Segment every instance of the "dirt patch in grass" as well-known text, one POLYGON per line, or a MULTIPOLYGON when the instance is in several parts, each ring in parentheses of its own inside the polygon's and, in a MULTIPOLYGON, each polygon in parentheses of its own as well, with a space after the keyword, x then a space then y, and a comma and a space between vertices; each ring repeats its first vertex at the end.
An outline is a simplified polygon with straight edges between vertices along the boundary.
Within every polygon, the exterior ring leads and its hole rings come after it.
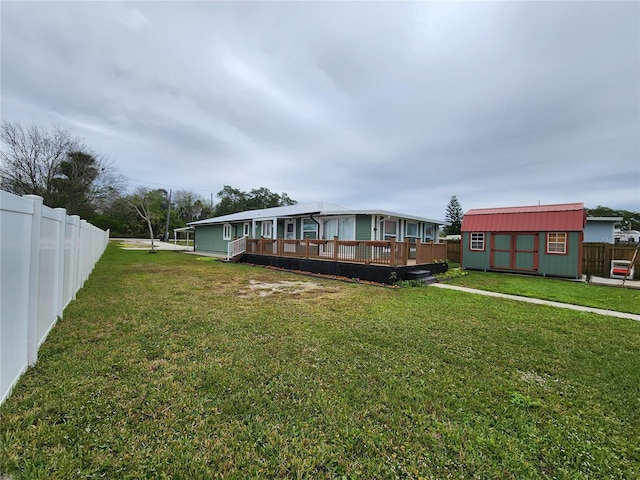
POLYGON ((308 293, 313 293, 336 292, 337 288, 328 287, 311 281, 289 281, 267 282, 250 279, 248 287, 240 290, 239 294, 240 298, 265 297, 277 294, 284 294, 293 296, 297 296, 308 293))

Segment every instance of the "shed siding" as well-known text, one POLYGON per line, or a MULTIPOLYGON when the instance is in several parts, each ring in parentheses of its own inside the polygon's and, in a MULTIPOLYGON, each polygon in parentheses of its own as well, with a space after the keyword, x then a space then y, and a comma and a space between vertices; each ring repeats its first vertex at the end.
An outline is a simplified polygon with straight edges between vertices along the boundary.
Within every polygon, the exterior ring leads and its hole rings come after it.
POLYGON ((547 232, 537 232, 537 243, 535 233, 527 234, 516 232, 500 234, 485 231, 485 251, 470 251, 470 232, 462 232, 462 267, 475 270, 520 271, 527 271, 541 275, 576 278, 581 274, 581 240, 582 232, 568 232, 567 239, 567 254, 546 254, 547 232), (535 271, 536 255, 537 250, 538 267, 535 271), (511 243, 515 237, 515 252, 511 243))
POLYGON ((463 266, 470 269, 483 270, 488 269, 490 264, 490 251, 491 233, 485 233, 485 251, 470 251, 470 232, 462 232, 462 241, 461 250, 463 253, 463 266))
POLYGON ((371 240, 371 215, 356 215, 355 241, 356 240, 368 241, 371 240))
POLYGON ((581 257, 580 238, 583 232, 568 232, 567 249, 567 255, 549 254, 546 253, 546 232, 540 232, 540 260, 539 273, 553 276, 570 277, 575 278, 579 276, 579 267, 582 261, 581 257))

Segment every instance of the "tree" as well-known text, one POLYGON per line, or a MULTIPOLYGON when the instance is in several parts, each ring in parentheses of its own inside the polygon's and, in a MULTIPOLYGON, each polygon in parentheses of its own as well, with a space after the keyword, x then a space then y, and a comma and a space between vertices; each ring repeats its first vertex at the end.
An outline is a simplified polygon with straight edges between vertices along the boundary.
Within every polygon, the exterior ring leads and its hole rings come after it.
POLYGON ((77 214, 89 220, 97 213, 102 213, 108 204, 124 190, 125 183, 124 179, 109 162, 90 151, 79 138, 73 136, 67 131, 54 126, 50 132, 34 125, 24 129, 19 123, 5 122, 1 125, 0 136, 2 143, 0 173, 0 188, 18 195, 33 194, 41 196, 45 205, 55 208, 59 207, 66 208, 69 214, 77 214))
POLYGON ((84 219, 94 216, 95 211, 91 204, 91 186, 95 180, 99 173, 96 159, 93 155, 79 151, 69 152, 66 159, 60 162, 59 172, 53 180, 53 203, 65 207, 69 213, 80 215, 84 219))
POLYGON ((585 214, 590 217, 622 217, 621 227, 626 230, 640 230, 640 212, 636 212, 625 210, 615 210, 608 207, 598 206, 595 208, 585 208, 585 214))
POLYGON ((0 167, 0 186, 5 190, 18 195, 33 194, 43 197, 45 205, 58 207, 52 204, 53 200, 55 178, 60 172, 60 165, 69 152, 83 149, 80 140, 70 136, 69 132, 56 127, 50 132, 33 125, 25 129, 20 124, 3 121, 0 132, 0 136, 3 146, 0 156, 2 163, 0 167))
POLYGON ((463 211, 461 206, 456 196, 451 196, 450 200, 446 208, 445 221, 449 224, 444 229, 445 235, 460 235, 463 216, 463 211))
POLYGON ((282 206, 293 205, 298 203, 289 197, 285 192, 279 195, 263 187, 257 189, 253 189, 248 193, 227 185, 225 185, 222 190, 216 194, 220 200, 218 204, 214 207, 213 216, 219 216, 226 215, 243 211, 261 209, 282 206))
POLYGON ((139 217, 145 221, 147 225, 149 234, 151 241, 151 253, 156 253, 154 239, 154 223, 157 229, 158 222, 162 220, 162 201, 167 192, 163 190, 151 190, 140 186, 133 194, 128 196, 128 202, 135 210, 139 217))

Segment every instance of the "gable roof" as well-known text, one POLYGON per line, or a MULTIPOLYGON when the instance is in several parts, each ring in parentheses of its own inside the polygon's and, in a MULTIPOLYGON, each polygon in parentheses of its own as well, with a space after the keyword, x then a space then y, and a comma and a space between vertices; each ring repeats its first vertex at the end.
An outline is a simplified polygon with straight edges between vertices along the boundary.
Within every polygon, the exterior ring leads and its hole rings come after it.
POLYGON ((572 203, 568 204, 561 204, 530 206, 481 209, 471 209, 463 217, 461 231, 466 232, 512 232, 525 231, 529 232, 544 231, 582 231, 585 224, 584 204, 580 203, 572 203))
POLYGON ((255 210, 250 210, 188 223, 189 226, 194 226, 237 222, 278 218, 297 217, 311 215, 354 215, 358 214, 373 215, 379 215, 396 217, 441 225, 446 223, 444 221, 429 219, 421 217, 383 210, 351 210, 335 205, 323 202, 314 202, 316 203, 303 204, 255 210))

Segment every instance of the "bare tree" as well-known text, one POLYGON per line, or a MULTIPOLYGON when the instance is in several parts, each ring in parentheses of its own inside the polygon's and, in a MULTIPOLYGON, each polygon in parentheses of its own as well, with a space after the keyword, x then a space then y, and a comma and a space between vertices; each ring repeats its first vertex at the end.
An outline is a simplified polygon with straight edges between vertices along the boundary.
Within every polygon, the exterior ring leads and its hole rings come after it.
POLYGON ((51 205, 54 189, 55 178, 60 172, 60 164, 65 158, 69 152, 82 150, 83 146, 80 140, 72 137, 68 131, 56 127, 50 132, 33 125, 24 129, 20 124, 3 121, 1 126, 0 135, 3 145, 0 155, 2 162, 0 166, 0 186, 5 190, 19 195, 28 194, 34 194, 42 196, 46 205, 51 205))
POLYGON ((151 241, 151 253, 156 253, 154 239, 153 223, 157 221, 158 219, 157 205, 160 199, 160 191, 156 190, 152 190, 142 187, 140 187, 132 194, 128 196, 128 203, 134 208, 137 213, 147 224, 151 241))
POLYGON ((18 195, 33 194, 41 196, 46 206, 66 208, 70 214, 78 214, 86 218, 94 215, 96 211, 102 213, 111 202, 120 196, 126 185, 125 179, 115 168, 113 163, 94 153, 77 137, 72 137, 68 131, 54 126, 52 130, 46 130, 34 125, 24 128, 20 123, 3 121, 0 130, 2 145, 0 153, 0 188, 18 195))

